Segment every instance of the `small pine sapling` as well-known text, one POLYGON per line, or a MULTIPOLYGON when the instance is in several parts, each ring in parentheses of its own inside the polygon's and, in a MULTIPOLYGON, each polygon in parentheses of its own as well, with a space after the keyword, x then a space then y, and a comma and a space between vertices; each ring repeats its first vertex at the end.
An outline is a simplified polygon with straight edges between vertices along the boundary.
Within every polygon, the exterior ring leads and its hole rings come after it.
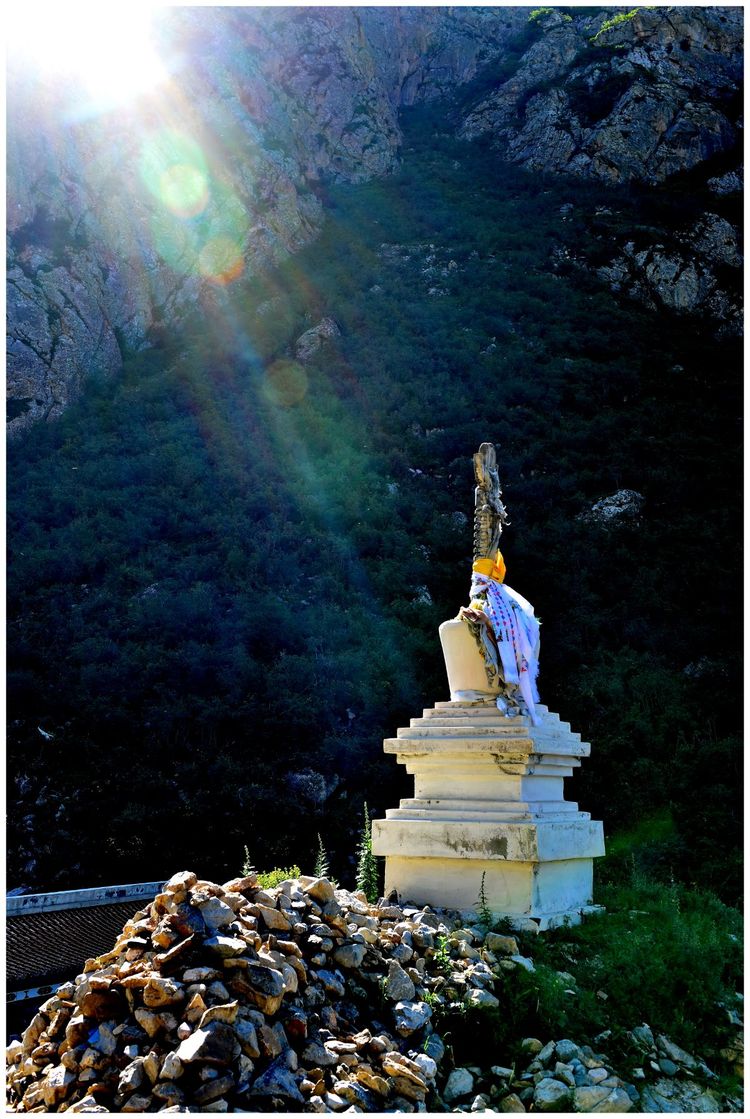
POLYGON ((320 833, 317 834, 318 843, 318 848, 314 871, 314 875, 319 878, 330 878, 330 872, 328 862, 328 857, 320 833))
POLYGON ((252 862, 248 846, 244 844, 244 862, 242 868, 242 876, 247 877, 255 872, 255 867, 252 862))
POLYGON ((478 899, 477 910, 481 926, 487 931, 491 930, 494 920, 494 916, 488 902, 485 890, 485 871, 482 875, 478 899))
POLYGON ((364 808, 364 822, 358 849, 358 862, 356 884, 356 889, 363 891, 370 903, 375 903, 379 896, 378 873, 377 862, 372 850, 371 822, 366 802, 364 808))

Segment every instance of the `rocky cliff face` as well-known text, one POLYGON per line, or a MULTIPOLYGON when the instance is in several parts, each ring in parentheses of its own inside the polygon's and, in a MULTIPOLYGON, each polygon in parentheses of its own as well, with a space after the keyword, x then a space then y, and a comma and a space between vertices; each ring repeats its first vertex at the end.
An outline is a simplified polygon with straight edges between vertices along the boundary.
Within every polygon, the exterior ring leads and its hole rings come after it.
MULTIPOLYGON (((10 430, 15 433, 38 419, 58 416, 87 377, 118 372, 124 351, 148 345, 149 332, 182 319, 202 302, 221 303, 223 289, 298 249, 317 232, 324 213, 315 188, 326 177, 354 182, 389 173, 399 157, 399 108, 465 89, 457 126, 466 139, 488 134, 508 157, 531 169, 591 176, 609 182, 639 180, 653 184, 731 148, 737 137, 735 90, 741 74, 741 16, 738 9, 639 9, 633 18, 605 26, 619 8, 571 18, 554 9, 530 24, 528 8, 400 9, 167 9, 158 31, 162 55, 171 62, 172 82, 124 107, 93 113, 62 83, 10 63, 8 77, 8 289, 10 430)), ((620 258, 616 281, 638 293, 649 284, 620 258)), ((736 189, 725 173, 718 193, 736 189)))
POLYGON ((467 139, 486 134, 513 160, 534 171, 561 171, 614 183, 635 180, 655 184, 730 149, 737 143, 740 107, 736 92, 742 76, 742 11, 736 8, 646 8, 624 11, 572 18, 555 9, 537 19, 543 35, 524 55, 515 74, 472 107, 461 128, 467 139))

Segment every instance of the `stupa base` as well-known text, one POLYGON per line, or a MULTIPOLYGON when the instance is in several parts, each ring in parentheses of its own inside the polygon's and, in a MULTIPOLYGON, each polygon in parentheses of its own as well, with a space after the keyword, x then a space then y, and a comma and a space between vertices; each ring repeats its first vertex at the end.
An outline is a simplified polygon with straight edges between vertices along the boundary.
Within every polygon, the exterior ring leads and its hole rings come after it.
POLYGON ((395 890, 401 900, 466 911, 484 905, 495 915, 533 924, 540 929, 578 920, 592 908, 593 859, 604 854, 602 824, 563 799, 563 782, 590 750, 556 715, 539 705, 540 724, 533 727, 527 717, 504 718, 491 700, 442 702, 384 744, 415 777, 415 794, 372 825, 373 852, 386 857, 385 894, 395 890))

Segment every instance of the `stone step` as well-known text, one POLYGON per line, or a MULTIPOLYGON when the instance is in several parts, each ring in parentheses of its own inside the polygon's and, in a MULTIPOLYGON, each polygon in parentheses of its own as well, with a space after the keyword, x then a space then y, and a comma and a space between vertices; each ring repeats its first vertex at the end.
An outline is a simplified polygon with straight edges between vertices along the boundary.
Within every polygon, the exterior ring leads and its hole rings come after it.
MULTIPOLYGON (((442 709, 425 709, 421 717, 412 718, 411 725, 462 725, 466 723, 481 725, 502 725, 516 727, 529 727, 533 725, 528 715, 518 715, 510 716, 502 714, 494 704, 483 708, 466 708, 455 711, 446 711, 442 709)), ((541 717, 536 729, 551 732, 570 732, 571 728, 570 723, 562 721, 560 716, 549 712, 538 713, 541 717)))
POLYGON ((463 723, 458 725, 445 723, 431 723, 397 729, 397 736, 402 737, 420 738, 474 737, 494 737, 501 736, 511 738, 515 737, 525 738, 529 736, 529 726, 510 726, 500 722, 490 725, 482 725, 471 722, 463 723))
POLYGON ((431 816, 435 814, 447 819, 446 813, 458 818, 473 817, 491 817, 498 813, 564 814, 570 812, 578 812, 578 803, 561 800, 526 800, 520 801, 506 800, 484 801, 476 799, 422 798, 405 798, 400 801, 399 811, 431 816))
MULTIPOLYGON (((466 710, 476 710, 497 708, 494 700, 469 701, 450 701, 438 701, 433 709, 426 710, 453 711, 460 712, 466 710)), ((549 709, 545 704, 536 704, 535 707, 537 712, 540 716, 550 714, 549 709)))
MULTIPOLYGON (((484 705, 480 705, 455 710, 439 708, 423 709, 422 718, 426 719, 459 720, 469 718, 492 718, 508 720, 510 716, 500 712, 495 703, 484 705)), ((519 714, 511 717, 519 723, 528 723, 528 716, 519 714)))
POLYGON ((397 732, 398 736, 423 737, 440 737, 459 736, 470 734, 474 737, 500 735, 511 737, 520 733, 523 737, 532 736, 537 740, 559 739, 572 736, 576 741, 581 741, 581 735, 571 730, 570 725, 561 723, 554 727, 543 726, 532 728, 529 724, 500 718, 496 720, 430 720, 412 719, 408 728, 398 728, 397 732))
POLYGON ((472 735, 468 736, 426 736, 410 733, 407 728, 402 737, 386 739, 383 744, 386 753, 421 754, 438 753, 456 756, 467 753, 486 753, 489 757, 523 759, 533 755, 541 759, 543 755, 575 757, 587 757, 590 752, 590 746, 570 736, 557 740, 514 737, 472 735))
POLYGON ((439 812, 428 812, 416 810, 390 809, 386 811, 386 819, 402 823, 431 821, 435 822, 477 824, 499 824, 534 822, 551 822, 590 821, 590 813, 572 812, 553 812, 529 810, 515 808, 477 815, 463 814, 447 810, 439 812))

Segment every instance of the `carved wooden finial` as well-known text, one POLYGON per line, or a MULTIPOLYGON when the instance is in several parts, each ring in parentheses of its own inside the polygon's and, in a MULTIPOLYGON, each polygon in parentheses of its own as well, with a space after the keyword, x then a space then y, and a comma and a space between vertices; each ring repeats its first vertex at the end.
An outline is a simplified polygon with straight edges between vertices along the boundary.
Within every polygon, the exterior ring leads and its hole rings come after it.
POLYGON ((500 485, 494 444, 485 442, 481 444, 479 450, 473 457, 475 477, 477 484, 475 490, 475 508, 473 550, 473 559, 490 558, 494 560, 499 548, 499 541, 503 524, 508 522, 507 514, 501 499, 502 491, 500 485))

